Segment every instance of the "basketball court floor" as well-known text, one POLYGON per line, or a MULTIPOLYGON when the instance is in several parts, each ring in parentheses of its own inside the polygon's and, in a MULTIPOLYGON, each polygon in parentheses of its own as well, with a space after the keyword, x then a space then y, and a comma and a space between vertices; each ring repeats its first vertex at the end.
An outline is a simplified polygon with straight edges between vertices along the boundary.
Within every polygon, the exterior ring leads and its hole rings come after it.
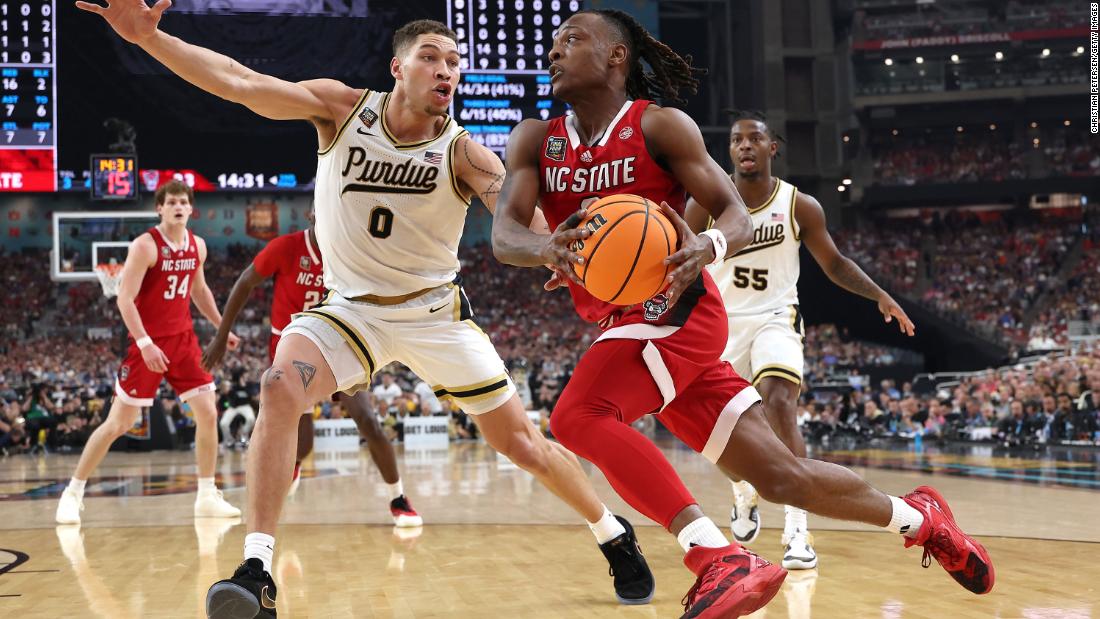
MULTIPOLYGON (((652 604, 628 608, 615 603, 605 562, 583 522, 532 479, 480 443, 457 444, 435 451, 398 451, 405 489, 427 524, 419 530, 396 530, 390 524, 383 483, 366 452, 318 452, 306 465, 300 491, 288 502, 277 539, 275 568, 280 617, 476 617, 615 618, 678 617, 681 597, 693 583, 674 538, 624 505, 595 468, 585 465, 609 507, 632 520, 658 583, 652 604)), ((998 584, 990 595, 976 597, 955 584, 936 564, 922 570, 920 548, 903 549, 901 538, 872 528, 811 517, 821 564, 817 571, 791 572, 779 595, 754 618, 966 618, 1085 619, 1100 616, 1100 531, 1096 516, 1100 502, 1100 453, 1070 454, 1056 461, 1006 458, 991 451, 925 452, 860 449, 815 454, 853 467, 874 485, 898 495, 926 483, 943 490, 960 524, 985 544, 995 563, 998 584)), ((74 454, 0 459, 0 618, 58 618, 203 617, 203 598, 210 583, 231 573, 240 560, 245 526, 231 521, 197 521, 191 516, 194 482, 192 455, 186 452, 111 453, 88 484, 83 527, 54 527, 55 502, 76 462, 74 454)), ((731 498, 729 484, 701 457, 668 441, 661 444, 707 513, 726 529, 731 498)), ((243 454, 229 453, 219 461, 219 482, 231 503, 245 507, 243 454)), ((752 548, 775 562, 781 558, 782 507, 762 506, 765 530, 752 548)))

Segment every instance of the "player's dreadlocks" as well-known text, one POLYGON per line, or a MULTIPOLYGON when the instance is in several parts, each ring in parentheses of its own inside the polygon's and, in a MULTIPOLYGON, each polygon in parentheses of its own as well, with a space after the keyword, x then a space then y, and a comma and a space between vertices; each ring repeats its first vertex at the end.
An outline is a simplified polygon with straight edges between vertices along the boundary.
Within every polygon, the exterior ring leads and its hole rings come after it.
POLYGON ((764 113, 758 110, 732 109, 723 110, 730 115, 730 123, 731 127, 741 120, 751 120, 758 121, 764 124, 768 133, 772 140, 781 144, 785 142, 784 138, 777 132, 772 127, 764 113))
POLYGON ((696 76, 706 74, 707 70, 691 66, 692 57, 679 55, 666 45, 652 36, 637 20, 623 11, 611 9, 581 11, 599 15, 616 29, 621 39, 627 46, 631 67, 626 82, 627 95, 634 99, 658 99, 682 105, 687 102, 678 95, 682 89, 693 95, 698 91, 699 81, 696 76), (645 60, 653 72, 646 72, 640 60, 645 60))

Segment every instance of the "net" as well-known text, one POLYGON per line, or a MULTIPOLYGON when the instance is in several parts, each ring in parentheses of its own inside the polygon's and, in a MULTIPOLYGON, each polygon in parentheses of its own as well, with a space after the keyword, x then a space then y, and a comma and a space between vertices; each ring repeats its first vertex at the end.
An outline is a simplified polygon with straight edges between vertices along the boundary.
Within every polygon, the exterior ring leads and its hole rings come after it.
POLYGON ((95 271, 104 293, 107 298, 117 296, 122 273, 123 265, 111 262, 113 263, 99 264, 95 267, 95 271))

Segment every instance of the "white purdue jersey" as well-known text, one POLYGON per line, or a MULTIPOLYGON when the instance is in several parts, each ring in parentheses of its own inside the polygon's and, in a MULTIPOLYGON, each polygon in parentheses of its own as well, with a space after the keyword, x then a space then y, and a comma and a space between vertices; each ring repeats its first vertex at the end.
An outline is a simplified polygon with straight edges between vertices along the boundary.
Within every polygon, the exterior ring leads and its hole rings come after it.
POLYGON ((798 189, 777 177, 775 190, 766 202, 750 212, 754 230, 752 243, 719 264, 707 267, 721 290, 728 316, 758 314, 798 304, 797 285, 800 271, 799 260, 799 232, 795 216, 795 200, 798 189))
POLYGON ((324 260, 324 286, 347 298, 364 295, 397 296, 450 283, 459 270, 457 251, 469 202, 460 194, 452 166, 452 152, 456 140, 466 132, 449 116, 438 135, 431 140, 413 143, 399 143, 385 125, 385 109, 391 93, 367 91, 339 130, 333 143, 318 154, 315 196, 316 237, 324 260))

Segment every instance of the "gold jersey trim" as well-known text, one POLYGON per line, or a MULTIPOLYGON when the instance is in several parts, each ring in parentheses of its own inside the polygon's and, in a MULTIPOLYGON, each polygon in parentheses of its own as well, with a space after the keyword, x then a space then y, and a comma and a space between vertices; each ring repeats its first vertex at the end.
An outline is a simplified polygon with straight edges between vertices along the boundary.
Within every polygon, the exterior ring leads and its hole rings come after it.
POLYGON ((351 122, 357 115, 359 111, 366 99, 372 92, 370 89, 364 89, 364 92, 343 122, 332 140, 327 147, 318 151, 318 157, 323 156, 329 153, 335 146, 351 122))
POLYGON ((774 200, 777 196, 784 181, 777 177, 773 177, 776 181, 775 188, 768 199, 760 206, 755 208, 749 208, 748 211, 750 214, 754 214, 768 207, 774 200))
POLYGON ((393 136, 386 123, 386 109, 391 93, 387 92, 384 96, 382 101, 380 115, 381 125, 383 133, 396 149, 405 150, 420 148, 428 145, 438 140, 446 134, 453 120, 451 117, 447 116, 438 134, 434 137, 423 141, 411 143, 403 143, 393 136))

